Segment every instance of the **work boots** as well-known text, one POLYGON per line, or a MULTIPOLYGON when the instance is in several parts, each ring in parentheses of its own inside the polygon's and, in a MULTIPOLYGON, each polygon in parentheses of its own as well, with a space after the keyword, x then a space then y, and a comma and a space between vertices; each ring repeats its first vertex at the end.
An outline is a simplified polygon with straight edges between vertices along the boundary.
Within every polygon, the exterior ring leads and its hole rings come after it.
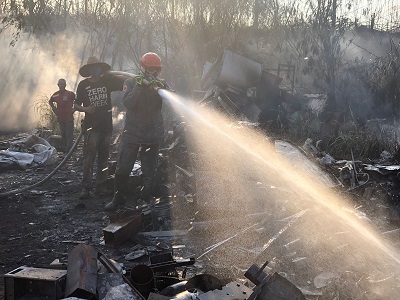
POLYGON ((106 210, 104 211, 115 211, 119 206, 123 206, 126 202, 126 199, 124 194, 120 191, 116 191, 112 200, 112 201, 107 204, 106 205, 104 209, 106 210))
POLYGON ((119 206, 123 206, 126 202, 125 193, 125 189, 127 180, 130 177, 126 178, 125 176, 117 175, 116 173, 114 181, 114 196, 112 200, 112 201, 107 204, 106 205, 104 209, 107 211, 112 211, 116 210, 119 206))

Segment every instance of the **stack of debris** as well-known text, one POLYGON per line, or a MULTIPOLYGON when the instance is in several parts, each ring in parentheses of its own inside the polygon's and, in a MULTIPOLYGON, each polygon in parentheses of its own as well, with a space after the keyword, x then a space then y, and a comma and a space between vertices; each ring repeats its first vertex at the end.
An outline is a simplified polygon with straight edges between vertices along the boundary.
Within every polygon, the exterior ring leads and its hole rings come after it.
POLYGON ((210 105, 224 111, 230 115, 236 116, 252 122, 256 122, 273 127, 277 125, 277 122, 284 122, 288 109, 300 105, 299 97, 293 95, 278 86, 284 79, 270 72, 260 63, 226 48, 223 53, 215 63, 207 63, 204 68, 201 85, 203 89, 208 91, 201 101, 204 105, 210 105))
POLYGON ((268 263, 264 264, 262 268, 253 265, 246 271, 245 277, 250 280, 243 283, 234 281, 224 285, 217 277, 203 273, 187 279, 185 269, 178 271, 186 266, 194 264, 194 258, 175 260, 172 253, 164 253, 152 256, 146 264, 138 264, 129 270, 125 270, 122 266, 91 246, 84 244, 79 244, 69 253, 67 265, 56 262, 45 268, 21 267, 5 274, 5 300, 32 299, 103 299, 107 300, 148 299, 236 299, 256 299, 260 300, 273 299, 282 300, 305 299, 300 290, 285 278, 276 273, 268 274, 263 271, 268 263))

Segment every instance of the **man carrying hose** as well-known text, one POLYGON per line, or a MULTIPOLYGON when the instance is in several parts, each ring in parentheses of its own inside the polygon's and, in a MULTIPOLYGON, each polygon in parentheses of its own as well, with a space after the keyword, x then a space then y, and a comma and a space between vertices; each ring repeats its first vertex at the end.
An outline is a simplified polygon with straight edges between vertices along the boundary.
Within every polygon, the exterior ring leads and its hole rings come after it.
POLYGON ((113 199, 105 206, 105 210, 112 211, 123 205, 126 201, 125 196, 130 174, 139 153, 140 154, 143 185, 141 199, 145 201, 150 201, 153 179, 156 168, 160 144, 164 141, 164 130, 163 119, 161 111, 162 105, 162 99, 157 91, 160 88, 169 88, 166 83, 158 78, 161 71, 161 58, 155 53, 150 52, 143 55, 140 60, 141 68, 141 73, 134 78, 126 80, 124 84, 125 93, 123 97, 123 103, 126 108, 125 127, 121 137, 121 141, 119 146, 115 176, 115 190, 113 199))
POLYGON ((79 83, 76 94, 75 109, 81 112, 85 112, 84 128, 86 131, 86 150, 83 168, 82 189, 78 199, 84 199, 90 197, 90 191, 92 182, 94 162, 97 154, 97 162, 96 183, 95 194, 100 195, 106 190, 105 185, 107 178, 108 162, 110 147, 110 142, 113 128, 112 119, 111 91, 122 90, 123 85, 123 81, 119 78, 108 75, 102 75, 112 68, 107 63, 101 62, 95 57, 89 57, 87 64, 80 68, 79 73, 82 77, 88 77, 79 83))

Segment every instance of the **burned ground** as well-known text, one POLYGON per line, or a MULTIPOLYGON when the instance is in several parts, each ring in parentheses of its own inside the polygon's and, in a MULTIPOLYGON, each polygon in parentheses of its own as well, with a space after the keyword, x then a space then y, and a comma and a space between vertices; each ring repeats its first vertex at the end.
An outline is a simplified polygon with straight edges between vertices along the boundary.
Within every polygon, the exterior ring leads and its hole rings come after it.
MULTIPOLYGON (((304 200, 304 209, 294 216, 287 216, 291 204, 282 196, 282 192, 290 194, 280 183, 249 181, 247 188, 258 191, 263 195, 253 208, 222 209, 204 210, 204 205, 196 204, 195 190, 189 174, 178 173, 166 185, 170 190, 171 217, 172 221, 171 229, 188 230, 186 234, 165 240, 134 237, 122 245, 113 248, 105 245, 102 229, 109 224, 109 216, 102 209, 111 196, 93 197, 87 200, 79 200, 81 168, 77 162, 81 153, 81 146, 64 167, 51 179, 37 188, 1 199, 1 229, 0 262, 2 275, 20 266, 48 266, 55 258, 66 262, 68 254, 78 243, 85 243, 93 246, 129 269, 139 262, 146 262, 146 257, 133 261, 126 260, 126 255, 136 249, 137 245, 156 246, 157 251, 170 251, 172 245, 186 245, 173 251, 179 257, 196 257, 196 264, 187 270, 187 276, 203 273, 215 275, 226 283, 235 279, 243 279, 244 271, 254 263, 260 265, 269 260, 268 270, 278 272, 297 285, 311 299, 333 299, 337 296, 355 299, 379 299, 382 290, 389 291, 389 295, 396 293, 397 275, 384 268, 385 261, 371 269, 362 257, 357 257, 357 248, 348 243, 341 235, 327 237, 331 241, 325 245, 314 234, 326 225, 318 219, 319 209, 308 212, 310 203, 304 200), (318 275, 334 274, 329 283, 325 280, 320 288, 316 288, 314 280, 318 275), (310 228, 307 236, 300 239, 296 233, 286 229, 292 227, 310 228), (365 265, 365 273, 351 272, 348 266, 355 261, 365 265), (262 207, 264 199, 273 199, 273 210, 266 210, 262 207), (301 219, 302 213, 315 214, 315 218, 301 219), (348 250, 355 253, 348 262, 345 254, 348 250), (336 260, 327 262, 323 256, 328 254, 336 260), (310 252, 305 252, 305 244, 310 252)), ((360 218, 368 219, 382 233, 384 238, 391 238, 398 235, 395 209, 399 183, 395 173, 384 175, 373 172, 368 183, 358 188, 338 187, 338 192, 351 196, 355 214, 360 218)), ((2 173, 1 190, 3 192, 37 182, 53 169, 52 165, 26 170, 7 170, 2 173)), ((177 142, 180 155, 165 150, 163 154, 168 154, 183 166, 184 147, 177 142)), ((330 166, 325 170, 340 179, 338 167, 330 166)), ((343 224, 342 236, 348 235, 349 229, 343 224)), ((3 297, 4 288, 1 280, 0 297, 3 297)), ((400 241, 394 239, 395 247, 400 241)))

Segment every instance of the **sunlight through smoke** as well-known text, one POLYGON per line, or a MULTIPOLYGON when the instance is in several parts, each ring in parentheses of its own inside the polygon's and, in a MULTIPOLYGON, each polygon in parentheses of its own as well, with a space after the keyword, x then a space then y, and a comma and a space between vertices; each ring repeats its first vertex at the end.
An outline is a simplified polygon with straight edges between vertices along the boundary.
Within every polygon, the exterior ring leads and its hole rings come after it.
POLYGON ((9 42, 12 38, 10 32, 4 30, 1 41, 1 55, 0 70, 3 75, 0 84, 0 128, 4 131, 14 131, 28 129, 37 126, 44 109, 47 108, 47 102, 52 93, 58 90, 57 84, 58 78, 65 78, 67 82, 67 89, 74 91, 80 62, 81 51, 85 42, 80 34, 66 32, 62 34, 36 36, 23 33, 14 47, 9 47, 9 42))
POLYGON ((380 238, 371 226, 363 222, 350 212, 348 201, 323 185, 321 181, 304 172, 277 153, 265 134, 243 126, 231 126, 232 122, 220 114, 187 101, 168 91, 159 91, 161 96, 171 102, 175 109, 184 115, 188 126, 187 139, 193 152, 197 154, 195 170, 198 182, 205 182, 197 192, 197 204, 211 213, 216 208, 228 211, 238 211, 244 214, 251 211, 262 212, 270 212, 271 224, 275 224, 277 233, 262 248, 257 256, 265 256, 270 249, 271 244, 275 243, 285 235, 285 239, 290 238, 285 244, 292 240, 300 240, 302 249, 310 258, 307 263, 308 270, 317 270, 322 267, 343 272, 353 269, 365 274, 370 272, 370 266, 374 264, 374 272, 397 272, 400 261, 399 253, 380 238), (263 186, 274 186, 276 189, 268 189, 263 186), (338 235, 338 231, 345 234, 338 235))

